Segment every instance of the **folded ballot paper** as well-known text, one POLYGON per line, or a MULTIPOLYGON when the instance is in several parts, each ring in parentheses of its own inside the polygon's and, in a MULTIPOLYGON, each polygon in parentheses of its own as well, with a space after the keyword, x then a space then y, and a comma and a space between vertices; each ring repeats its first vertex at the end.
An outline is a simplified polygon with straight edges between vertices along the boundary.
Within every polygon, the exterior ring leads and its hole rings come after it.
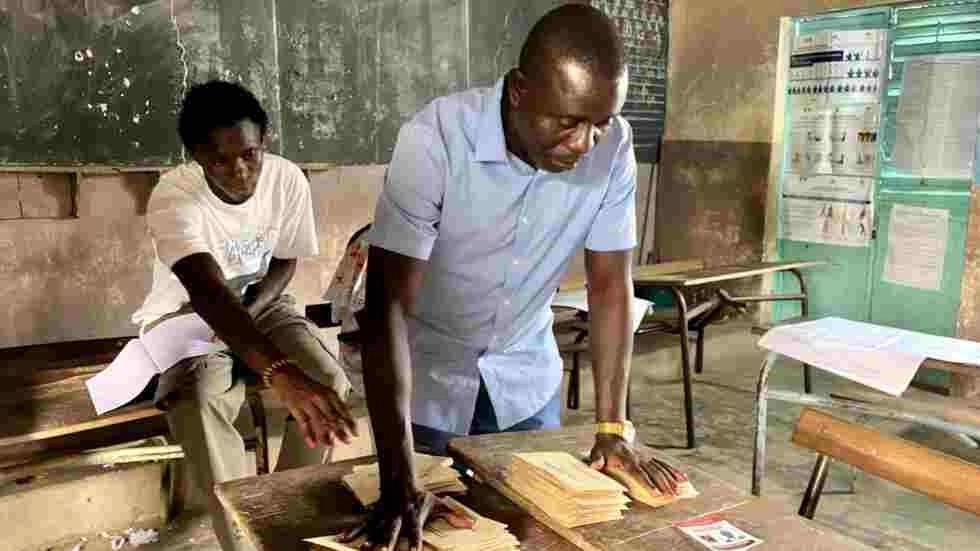
POLYGON ((215 337, 214 332, 198 314, 186 314, 165 320, 137 338, 130 340, 111 364, 104 370, 86 382, 89 394, 97 413, 102 414, 125 405, 139 395, 156 375, 163 373, 184 359, 226 350, 227 346, 215 337))

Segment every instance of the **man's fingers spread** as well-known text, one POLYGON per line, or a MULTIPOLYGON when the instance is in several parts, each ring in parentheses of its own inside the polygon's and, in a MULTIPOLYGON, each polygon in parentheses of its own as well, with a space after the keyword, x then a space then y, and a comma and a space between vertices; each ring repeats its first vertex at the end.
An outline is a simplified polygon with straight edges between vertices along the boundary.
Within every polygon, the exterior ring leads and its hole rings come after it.
POLYGON ((355 435, 357 434, 356 422, 347 404, 342 401, 336 393, 332 392, 329 395, 329 402, 332 407, 336 417, 340 419, 347 427, 350 432, 355 435))
POLYGON ((298 410, 292 414, 308 447, 313 448, 316 444, 316 436, 314 433, 305 413, 302 410, 298 410))
POLYGON ((654 458, 653 460, 656 464, 660 466, 670 475, 671 479, 677 482, 681 482, 683 477, 682 473, 678 470, 667 463, 658 459, 654 458))
POLYGON ((672 495, 676 495, 676 485, 668 476, 658 469, 644 465, 640 468, 647 476, 648 478, 659 491, 672 495))

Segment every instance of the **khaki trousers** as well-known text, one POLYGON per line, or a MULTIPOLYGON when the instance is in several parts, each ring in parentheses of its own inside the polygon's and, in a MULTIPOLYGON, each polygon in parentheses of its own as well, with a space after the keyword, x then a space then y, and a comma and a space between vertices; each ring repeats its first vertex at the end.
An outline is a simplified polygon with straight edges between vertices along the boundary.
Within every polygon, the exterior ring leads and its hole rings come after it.
MULTIPOLYGON (((225 352, 187 359, 165 372, 159 380, 155 401, 165 411, 171 432, 183 449, 195 483, 206 497, 214 529, 223 551, 239 551, 246 546, 235 537, 232 522, 215 496, 213 489, 215 484, 243 477, 248 474, 243 438, 235 426, 245 400, 246 381, 251 371, 236 367, 233 357, 225 352)), ((299 313, 292 298, 284 295, 259 314, 255 320, 258 327, 281 351, 289 356, 309 377, 334 390, 345 400, 349 397, 351 386, 339 363, 322 341, 317 328, 299 313)), ((286 425, 282 448, 276 467, 277 471, 300 466, 320 463, 330 450, 306 448, 295 421, 290 420, 286 425)))

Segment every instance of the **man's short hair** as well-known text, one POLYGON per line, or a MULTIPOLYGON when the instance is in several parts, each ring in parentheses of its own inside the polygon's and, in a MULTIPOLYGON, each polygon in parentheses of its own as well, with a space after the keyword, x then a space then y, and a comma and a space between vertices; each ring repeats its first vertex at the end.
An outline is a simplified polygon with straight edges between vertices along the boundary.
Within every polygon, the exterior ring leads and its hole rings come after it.
POLYGON ((621 36, 614 22, 600 10, 586 4, 566 4, 550 11, 533 26, 521 50, 519 68, 529 78, 539 77, 547 70, 548 65, 570 59, 587 66, 592 74, 611 80, 616 80, 623 74, 625 67, 625 54, 621 36))
POLYGON ((185 147, 190 150, 207 143, 213 130, 232 127, 244 120, 249 120, 258 126, 264 138, 269 122, 268 115, 254 95, 241 84, 219 80, 212 80, 207 82, 193 85, 183 100, 178 120, 178 132, 185 147))

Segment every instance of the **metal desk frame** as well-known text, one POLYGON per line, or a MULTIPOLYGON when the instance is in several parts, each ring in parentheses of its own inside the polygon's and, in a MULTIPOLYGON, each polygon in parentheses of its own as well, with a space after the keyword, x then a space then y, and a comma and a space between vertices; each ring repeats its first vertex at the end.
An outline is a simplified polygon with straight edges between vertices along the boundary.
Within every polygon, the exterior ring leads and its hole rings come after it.
MULTIPOLYGON (((745 267, 740 272, 738 266, 724 267, 698 271, 654 276, 648 279, 640 275, 634 277, 634 288, 669 288, 673 296, 677 314, 675 331, 680 337, 687 445, 688 449, 697 447, 693 406, 693 381, 689 331, 696 335, 696 352, 693 372, 699 374, 703 371, 704 328, 718 319, 726 306, 742 310, 752 303, 787 301, 799 301, 804 318, 808 313, 807 287, 801 269, 825 265, 823 262, 779 262, 764 263, 755 267, 745 267), (712 299, 693 307, 688 305, 682 290, 718 283, 732 281, 771 274, 779 272, 788 272, 794 275, 799 285, 799 293, 761 295, 733 297, 723 289, 718 289, 712 299)), ((808 394, 811 390, 811 367, 804 365, 804 389, 808 394)))
MULTIPOLYGON (((784 356, 771 351, 762 364, 756 390, 752 490, 752 495, 761 496, 766 464, 767 426, 767 403, 769 399, 816 407, 837 409, 889 419, 913 422, 953 434, 962 434, 980 440, 980 426, 950 422, 936 416, 896 409, 868 402, 780 390, 769 390, 768 385, 769 376, 773 366, 784 356)), ((980 376, 980 368, 942 362, 929 359, 922 367, 927 367, 980 376)))

